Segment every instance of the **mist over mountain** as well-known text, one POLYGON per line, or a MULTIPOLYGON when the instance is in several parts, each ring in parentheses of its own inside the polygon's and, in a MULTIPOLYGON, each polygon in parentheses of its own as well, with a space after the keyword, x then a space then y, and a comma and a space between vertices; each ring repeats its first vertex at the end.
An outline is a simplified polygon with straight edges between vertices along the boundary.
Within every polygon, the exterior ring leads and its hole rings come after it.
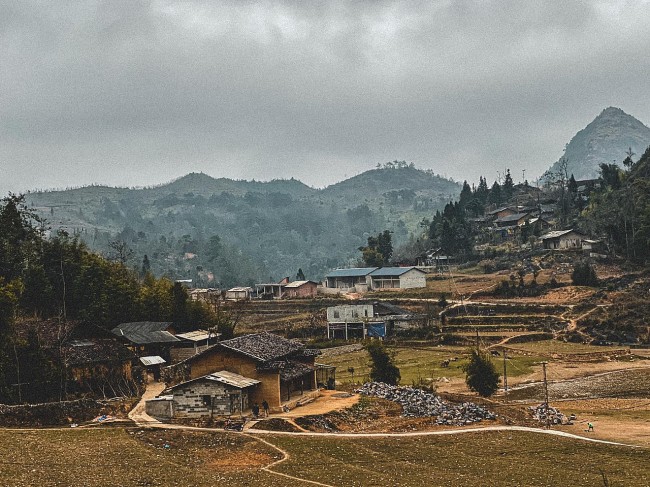
MULTIPOLYGON (((616 107, 609 107, 604 110, 590 123, 576 134, 566 146, 564 156, 567 160, 568 175, 573 174, 576 179, 589 179, 598 177, 600 163, 614 163, 621 164, 630 148, 636 155, 636 160, 650 144, 650 129, 640 121, 616 107)), ((560 157, 542 177, 547 178, 559 169, 560 157)))
POLYGON ((406 241, 411 233, 421 231, 417 224, 424 218, 429 218, 449 201, 458 197, 460 184, 405 163, 395 161, 322 189, 312 188, 295 179, 262 182, 213 178, 203 173, 192 173, 166 184, 154 187, 138 189, 91 186, 61 191, 41 191, 27 193, 27 202, 46 220, 51 232, 64 231, 83 240, 92 249, 112 257, 111 242, 124 242, 132 251, 128 264, 139 269, 146 254, 153 274, 193 279, 198 286, 229 286, 294 277, 300 267, 308 278, 319 279, 332 267, 356 263, 360 255, 357 248, 365 244, 368 236, 387 229, 392 231, 395 244, 406 241))

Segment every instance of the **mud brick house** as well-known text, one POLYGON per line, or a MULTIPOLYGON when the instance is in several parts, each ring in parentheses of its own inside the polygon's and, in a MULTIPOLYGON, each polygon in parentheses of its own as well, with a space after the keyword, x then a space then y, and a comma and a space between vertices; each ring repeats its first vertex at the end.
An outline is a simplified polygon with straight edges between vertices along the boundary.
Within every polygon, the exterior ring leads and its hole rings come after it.
POLYGON ((291 298, 311 298, 316 297, 317 293, 317 289, 318 283, 314 281, 308 280, 304 280, 302 281, 294 281, 286 285, 284 289, 284 297, 291 298))
POLYGON ((246 411, 250 406, 249 396, 252 389, 260 384, 259 380, 249 378, 227 371, 223 370, 176 385, 171 388, 172 398, 172 414, 174 418, 187 418, 223 416, 228 416, 246 411))
POLYGON ((284 403, 290 406, 303 399, 308 395, 317 396, 316 372, 315 357, 321 353, 317 350, 306 349, 301 343, 272 334, 264 332, 262 333, 246 335, 217 343, 204 351, 166 369, 167 383, 172 384, 194 380, 215 373, 229 372, 259 382, 248 388, 247 397, 250 404, 268 401, 271 411, 280 411, 284 403))
POLYGON ((134 352, 139 356, 150 356, 157 355, 163 357, 166 361, 170 361, 170 348, 181 341, 174 336, 174 330, 171 322, 150 322, 133 322, 120 324, 110 331, 118 337, 134 352))
POLYGON ((118 341, 113 339, 80 339, 70 341, 61 346, 60 353, 69 383, 68 390, 72 392, 92 391, 115 395, 126 391, 132 378, 132 366, 135 356, 130 350, 118 341))
POLYGON ((572 250, 577 250, 582 249, 582 245, 587 236, 573 229, 558 231, 552 231, 539 238, 542 241, 544 249, 572 250))

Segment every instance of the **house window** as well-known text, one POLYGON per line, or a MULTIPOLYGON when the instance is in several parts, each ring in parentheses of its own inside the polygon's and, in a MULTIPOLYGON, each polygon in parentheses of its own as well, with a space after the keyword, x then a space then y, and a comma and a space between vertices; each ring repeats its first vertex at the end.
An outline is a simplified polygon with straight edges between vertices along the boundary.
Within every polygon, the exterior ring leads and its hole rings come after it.
POLYGON ((365 317, 368 317, 368 310, 366 309, 365 308, 364 313, 365 317))
POLYGON ((340 318, 340 315, 338 310, 336 310, 333 312, 334 318, 340 318))
POLYGON ((212 400, 212 399, 210 395, 203 395, 201 396, 203 405, 207 406, 211 406, 212 400))

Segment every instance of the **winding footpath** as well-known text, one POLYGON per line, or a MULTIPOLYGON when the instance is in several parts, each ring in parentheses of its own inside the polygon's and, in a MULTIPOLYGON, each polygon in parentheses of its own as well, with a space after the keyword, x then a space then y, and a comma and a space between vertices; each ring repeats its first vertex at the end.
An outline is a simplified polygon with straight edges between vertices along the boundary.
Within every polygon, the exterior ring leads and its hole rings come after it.
MULTIPOLYGON (((289 452, 261 437, 282 435, 310 437, 345 438, 381 438, 404 437, 447 436, 475 433, 502 431, 516 431, 557 436, 574 440, 616 446, 635 448, 644 448, 640 446, 586 437, 561 431, 519 426, 508 426, 504 425, 445 430, 392 433, 322 433, 306 431, 296 432, 283 432, 252 429, 248 428, 242 434, 268 446, 279 452, 283 457, 261 468, 262 471, 294 481, 322 487, 336 487, 332 485, 294 476, 273 470, 277 466, 288 461, 291 457, 289 452)), ((226 430, 213 428, 184 426, 185 425, 163 423, 147 415, 145 411, 145 401, 157 395, 153 392, 158 389, 157 384, 153 384, 152 392, 147 386, 147 390, 140 401, 129 414, 129 418, 139 427, 150 428, 175 429, 192 431, 221 432, 226 430)))

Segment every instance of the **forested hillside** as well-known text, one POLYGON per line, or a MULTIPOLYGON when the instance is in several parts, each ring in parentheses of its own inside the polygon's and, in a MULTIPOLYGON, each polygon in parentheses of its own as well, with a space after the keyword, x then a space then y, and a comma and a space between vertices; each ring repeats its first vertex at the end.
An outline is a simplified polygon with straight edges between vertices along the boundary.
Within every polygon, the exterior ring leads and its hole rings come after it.
POLYGON ((410 232, 417 231, 420 219, 429 217, 449 201, 458 197, 460 186, 429 171, 418 170, 413 165, 395 161, 321 190, 309 187, 294 179, 265 182, 216 179, 204 174, 190 174, 166 185, 142 189, 113 188, 96 186, 60 191, 34 192, 28 194, 26 201, 44 219, 51 232, 62 230, 80 237, 90 248, 138 269, 143 265, 157 275, 193 279, 198 286, 230 286, 295 276, 298 269, 302 269, 307 278, 316 279, 333 267, 355 263, 360 255, 357 248, 366 243, 368 236, 387 229, 392 230, 395 244, 407 241, 410 232))

